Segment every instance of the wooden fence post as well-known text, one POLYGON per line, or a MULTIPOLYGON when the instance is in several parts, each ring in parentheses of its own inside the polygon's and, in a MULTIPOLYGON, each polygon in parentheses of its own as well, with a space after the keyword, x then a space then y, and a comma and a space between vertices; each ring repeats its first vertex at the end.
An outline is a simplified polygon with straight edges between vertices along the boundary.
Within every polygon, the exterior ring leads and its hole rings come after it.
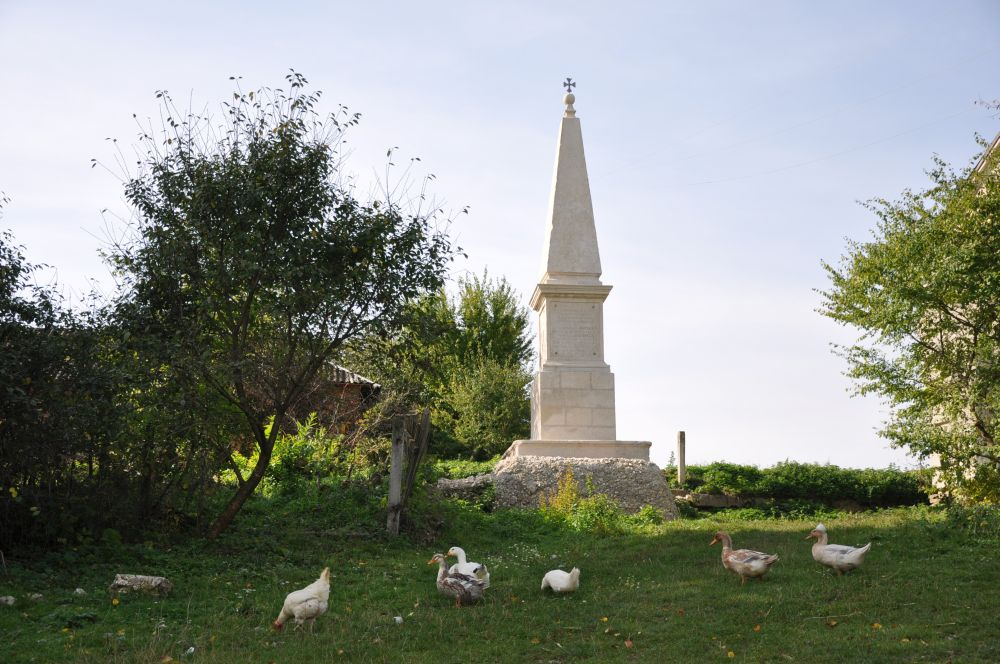
POLYGON ((402 506, 402 484, 405 456, 406 429, 404 416, 397 415, 392 418, 392 431, 391 448, 389 493, 388 500, 387 533, 398 536, 402 506))
POLYGON ((430 410, 425 408, 422 414, 397 415, 392 418, 392 442, 390 462, 390 478, 388 502, 387 532, 392 535, 398 535, 402 513, 412 494, 416 481, 416 477, 419 465, 427 450, 430 430, 430 410))
POLYGON ((686 469, 685 454, 686 438, 684 430, 677 433, 677 474, 678 484, 682 486, 686 479, 686 469))

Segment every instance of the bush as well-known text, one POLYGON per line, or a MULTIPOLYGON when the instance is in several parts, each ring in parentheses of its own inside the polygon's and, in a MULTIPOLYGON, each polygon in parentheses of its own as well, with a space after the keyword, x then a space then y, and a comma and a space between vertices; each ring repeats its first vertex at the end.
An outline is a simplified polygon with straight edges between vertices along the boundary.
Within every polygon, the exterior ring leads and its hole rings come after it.
POLYGON ((478 459, 485 459, 503 453, 513 440, 526 438, 530 431, 530 408, 526 387, 532 376, 520 365, 504 364, 489 358, 481 358, 478 362, 453 375, 447 391, 449 417, 436 418, 436 425, 444 428, 459 444, 463 453, 470 453, 478 459))
POLYGON ((662 511, 650 505, 644 505, 639 511, 630 517, 630 521, 637 526, 652 526, 661 525, 664 521, 664 515, 662 511))
POLYGON ((754 466, 718 462, 707 467, 702 475, 704 484, 697 489, 702 493, 719 493, 729 495, 744 495, 756 493, 763 476, 763 472, 754 466))
MULTIPOLYGON (((688 475, 683 488, 693 492, 769 498, 784 502, 798 500, 832 506, 839 501, 850 500, 868 508, 921 504, 926 503, 930 485, 928 471, 903 471, 896 468, 880 469, 849 469, 836 466, 790 462, 780 463, 771 468, 759 469, 754 466, 718 462, 703 466, 691 466, 687 468, 688 475)), ((677 487, 675 473, 666 475, 672 486, 677 487)))
POLYGON ((539 501, 543 517, 564 523, 576 530, 597 535, 608 535, 622 533, 626 528, 628 519, 618 504, 611 498, 594 490, 592 480, 588 477, 586 482, 588 497, 582 497, 580 487, 575 477, 571 466, 568 466, 558 480, 557 488, 549 494, 543 494, 539 501))
POLYGON ((978 538, 987 539, 1000 539, 1000 507, 993 505, 972 505, 966 506, 955 504, 949 507, 947 511, 947 521, 950 526, 961 529, 978 538))
POLYGON ((482 474, 490 473, 499 461, 499 456, 496 456, 491 459, 484 461, 479 461, 463 459, 437 459, 432 463, 434 477, 442 477, 450 479, 461 479, 482 474))
POLYGON ((558 480, 556 491, 547 494, 543 493, 540 499, 540 507, 543 512, 566 518, 570 517, 573 511, 580 501, 580 490, 574 476, 572 466, 568 466, 558 480))
POLYGON ((604 494, 597 493, 579 501, 572 512, 569 522, 577 530, 597 535, 608 535, 619 534, 624 531, 623 522, 624 514, 620 506, 612 499, 604 494))

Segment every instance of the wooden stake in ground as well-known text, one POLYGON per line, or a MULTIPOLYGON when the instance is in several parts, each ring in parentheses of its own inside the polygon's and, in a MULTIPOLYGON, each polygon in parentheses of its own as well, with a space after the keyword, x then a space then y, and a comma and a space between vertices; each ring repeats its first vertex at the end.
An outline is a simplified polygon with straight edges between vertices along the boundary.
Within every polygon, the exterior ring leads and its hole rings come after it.
POLYGON ((392 420, 392 442, 390 462, 390 481, 388 501, 387 532, 392 535, 398 535, 402 512, 412 493, 416 480, 417 469, 427 449, 430 429, 429 409, 425 409, 421 415, 413 414, 394 416, 392 420))

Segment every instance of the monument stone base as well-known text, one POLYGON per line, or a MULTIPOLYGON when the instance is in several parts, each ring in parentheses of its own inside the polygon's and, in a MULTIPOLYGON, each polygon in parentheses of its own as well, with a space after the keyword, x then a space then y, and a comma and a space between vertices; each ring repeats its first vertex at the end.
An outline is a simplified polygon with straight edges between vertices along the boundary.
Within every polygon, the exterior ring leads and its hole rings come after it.
POLYGON ((590 440, 518 440, 513 443, 504 454, 502 458, 538 456, 543 457, 591 458, 619 458, 649 461, 649 450, 652 442, 645 441, 590 440))
POLYGON ((590 486, 596 492, 608 495, 627 512, 633 513, 648 505, 661 510, 665 519, 671 520, 678 517, 677 508, 662 471, 654 464, 646 460, 630 458, 571 458, 547 456, 511 456, 501 460, 493 474, 495 505, 502 508, 516 507, 527 508, 539 508, 543 496, 551 495, 558 490, 558 481, 570 467, 582 496, 588 496, 590 486))

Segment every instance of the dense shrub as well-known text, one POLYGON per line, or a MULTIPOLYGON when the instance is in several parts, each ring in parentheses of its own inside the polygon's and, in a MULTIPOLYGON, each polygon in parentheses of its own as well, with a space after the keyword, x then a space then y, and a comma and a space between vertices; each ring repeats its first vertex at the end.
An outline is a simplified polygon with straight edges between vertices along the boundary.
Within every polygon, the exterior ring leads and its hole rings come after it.
POLYGON ((497 456, 485 461, 479 461, 463 459, 436 459, 433 463, 433 474, 437 477, 442 477, 450 479, 459 479, 492 472, 499 460, 499 456, 497 456))
MULTIPOLYGON (((703 466, 688 466, 684 488, 697 493, 713 493, 770 498, 780 501, 800 500, 829 505, 841 500, 851 500, 865 507, 882 507, 919 504, 927 501, 929 478, 927 471, 903 471, 895 468, 881 469, 851 469, 830 465, 784 462, 770 468, 760 469, 755 466, 718 462, 703 466)), ((669 467, 664 471, 673 486, 677 486, 675 470, 669 467)))
MULTIPOLYGON (((624 514, 620 506, 609 496, 596 492, 590 477, 586 481, 586 492, 582 491, 571 467, 567 467, 559 479, 555 490, 541 497, 540 504, 541 512, 545 518, 563 523, 578 531, 599 535, 611 535, 623 532, 630 523, 631 518, 624 514)), ((647 511, 643 518, 648 520, 651 516, 647 511)))
POLYGON ((757 467, 719 462, 706 467, 702 475, 703 484, 697 489, 703 493, 718 493, 730 495, 742 495, 756 492, 764 474, 757 467))
POLYGON ((984 539, 1000 539, 1000 507, 993 505, 971 505, 967 506, 955 504, 948 507, 947 518, 949 525, 966 531, 976 537, 984 539))
POLYGON ((570 517, 569 522, 575 529, 597 535, 612 535, 621 533, 624 529, 624 514, 618 503, 605 494, 598 493, 582 499, 575 506, 570 517))

